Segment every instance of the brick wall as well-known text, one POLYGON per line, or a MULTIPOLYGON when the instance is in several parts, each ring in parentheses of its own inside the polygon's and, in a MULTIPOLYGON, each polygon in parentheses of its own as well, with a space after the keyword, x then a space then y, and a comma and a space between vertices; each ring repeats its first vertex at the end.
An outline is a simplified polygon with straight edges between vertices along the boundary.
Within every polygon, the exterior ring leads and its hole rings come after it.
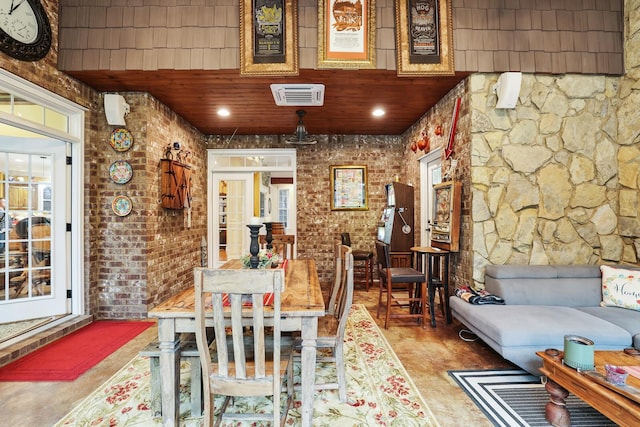
POLYGON ((422 131, 429 135, 430 151, 446 148, 452 121, 452 114, 457 97, 461 97, 461 103, 454 142, 452 155, 449 161, 442 159, 443 175, 450 166, 450 160, 454 159, 458 161, 453 179, 462 182, 462 200, 460 242, 460 251, 450 256, 450 287, 471 283, 473 277, 472 266, 472 253, 470 243, 471 206, 470 181, 471 169, 470 160, 471 156, 469 136, 471 121, 467 78, 453 89, 411 127, 403 136, 403 159, 404 179, 415 186, 415 242, 419 244, 421 237, 421 232, 426 226, 420 223, 421 210, 420 185, 420 160, 427 152, 419 150, 415 153, 411 150, 411 145, 422 137, 422 131), (435 132, 437 124, 442 126, 443 133, 439 137, 435 132))
POLYGON ((146 318, 147 309, 193 284, 193 266, 200 266, 200 240, 206 233, 206 156, 202 134, 153 97, 142 93, 129 93, 124 95, 131 108, 131 113, 126 117, 127 127, 135 139, 131 149, 122 153, 114 151, 108 143, 111 130, 116 127, 103 124, 98 133, 92 160, 96 164, 93 190, 96 196, 100 221, 96 223, 94 231, 99 235, 96 247, 97 255, 90 268, 98 271, 95 285, 90 286, 95 292, 96 316, 100 318, 146 318), (187 211, 165 209, 160 206, 161 192, 160 159, 164 158, 165 147, 175 141, 180 142, 182 149, 193 154, 185 162, 192 167, 193 202, 191 229, 187 223, 187 211), (134 171, 132 181, 123 185, 114 184, 108 177, 108 167, 117 159, 128 160, 134 171), (133 212, 125 217, 117 217, 111 210, 111 200, 120 193, 132 198, 133 212))
MULTIPOLYGON (((325 287, 331 282, 333 273, 333 243, 344 232, 350 232, 353 248, 375 251, 374 243, 377 231, 377 227, 385 202, 384 184, 393 181, 396 176, 402 176, 403 164, 403 145, 402 138, 398 136, 354 136, 319 136, 317 145, 297 147, 297 249, 299 258, 313 258, 317 260, 320 279, 325 287), (366 165, 368 172, 368 211, 331 211, 330 165, 366 165)), ((229 144, 216 138, 210 138, 206 148, 244 149, 248 147, 257 148, 278 148, 291 147, 280 142, 278 136, 241 136, 235 136, 229 144)))

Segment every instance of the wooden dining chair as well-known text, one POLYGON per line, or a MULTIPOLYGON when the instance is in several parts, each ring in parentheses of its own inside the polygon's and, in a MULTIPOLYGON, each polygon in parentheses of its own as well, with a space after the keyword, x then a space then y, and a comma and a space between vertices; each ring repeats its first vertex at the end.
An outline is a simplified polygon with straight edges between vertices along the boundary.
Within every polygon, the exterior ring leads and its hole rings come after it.
POLYGON ((342 245, 341 241, 337 240, 334 243, 334 278, 329 296, 329 301, 327 305, 326 304, 325 314, 333 315, 335 311, 338 293, 342 284, 343 274, 343 268, 344 264, 342 256, 343 245, 342 245))
MULTIPOLYGON (((325 356, 318 356, 316 361, 320 363, 334 363, 336 371, 336 382, 314 383, 315 390, 337 389, 341 403, 346 401, 347 394, 344 355, 344 337, 349 313, 353 302, 354 280, 354 261, 351 248, 338 242, 340 252, 338 257, 340 273, 340 280, 336 287, 329 305, 329 313, 318 319, 318 327, 317 350, 329 349, 331 353, 325 356)), ((294 357, 298 359, 302 341, 298 339, 296 343, 294 357)))
POLYGON ((380 318, 380 312, 384 307, 385 313, 384 329, 388 328, 389 318, 414 318, 422 322, 422 326, 426 328, 427 304, 426 274, 413 268, 403 267, 391 267, 389 245, 380 241, 376 241, 377 268, 380 281, 377 317, 380 318), (383 295, 386 299, 383 305, 383 295))
POLYGON ((293 397, 293 381, 291 369, 291 345, 281 345, 281 293, 284 283, 284 271, 280 269, 243 269, 239 270, 194 268, 196 312, 196 342, 202 368, 205 401, 204 408, 205 426, 211 426, 216 412, 219 412, 214 426, 219 426, 223 419, 233 419, 245 421, 268 420, 274 426, 279 425, 283 426, 293 397), (239 396, 271 396, 273 403, 272 413, 226 413, 230 400, 239 396), (283 411, 281 407, 282 381, 287 372, 287 396, 283 411), (216 395, 226 396, 219 408, 214 408, 214 399, 216 395), (213 331, 208 331, 206 319, 213 322, 213 331), (212 333, 215 338, 210 346, 207 334, 212 333), (252 333, 248 335, 246 327, 251 327, 252 333), (265 331, 265 326, 270 326, 268 335, 265 331))
MULTIPOLYGON (((292 259, 294 258, 294 253, 295 235, 275 234, 277 235, 273 235, 271 244, 272 246, 272 250, 280 255, 281 260, 292 259)), ((259 235, 259 241, 261 249, 266 249, 267 242, 265 235, 259 235)))

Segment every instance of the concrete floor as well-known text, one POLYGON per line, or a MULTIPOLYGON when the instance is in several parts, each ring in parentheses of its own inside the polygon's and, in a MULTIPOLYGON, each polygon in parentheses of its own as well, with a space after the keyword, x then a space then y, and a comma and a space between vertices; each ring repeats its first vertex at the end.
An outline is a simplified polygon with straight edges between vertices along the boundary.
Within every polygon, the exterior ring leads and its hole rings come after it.
MULTIPOLYGON (((446 325, 438 307, 437 314, 437 326, 434 330, 429 326, 425 329, 412 321, 392 320, 389 329, 382 330, 442 427, 489 427, 493 425, 447 374, 447 370, 503 368, 514 367, 482 342, 464 342, 457 335, 462 326, 454 320, 454 324, 446 325)), ((157 327, 151 327, 73 382, 0 382, 0 426, 17 426, 46 427, 54 424, 130 360, 150 341, 157 337, 157 327)), ((357 289, 354 296, 354 303, 365 304, 375 319, 378 293, 375 287, 368 291, 357 289)))

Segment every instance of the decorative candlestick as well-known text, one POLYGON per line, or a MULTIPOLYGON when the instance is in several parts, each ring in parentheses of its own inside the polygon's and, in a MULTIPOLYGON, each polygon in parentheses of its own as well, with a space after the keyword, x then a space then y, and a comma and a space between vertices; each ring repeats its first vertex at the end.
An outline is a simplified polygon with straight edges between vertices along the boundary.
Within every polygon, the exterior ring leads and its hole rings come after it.
POLYGON ((270 250, 273 247, 272 244, 273 237, 272 232, 272 227, 273 223, 271 222, 266 222, 264 223, 266 230, 266 234, 265 238, 266 242, 266 249, 270 250))
POLYGON ((251 240, 249 249, 251 256, 249 260, 251 269, 257 269, 259 263, 259 259, 258 255, 259 251, 259 243, 258 239, 259 231, 263 224, 248 224, 247 226, 250 230, 250 234, 251 240))

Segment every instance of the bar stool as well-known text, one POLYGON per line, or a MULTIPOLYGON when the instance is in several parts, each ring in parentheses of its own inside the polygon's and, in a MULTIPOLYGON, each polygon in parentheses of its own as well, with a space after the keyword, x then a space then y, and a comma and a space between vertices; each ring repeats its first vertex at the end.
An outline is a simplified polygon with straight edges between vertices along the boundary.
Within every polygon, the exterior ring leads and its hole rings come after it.
MULTIPOLYGON (((365 285, 367 292, 373 283, 373 251, 357 250, 352 250, 354 262, 354 276, 357 278, 356 283, 365 285), (364 276, 364 282, 361 280, 364 276)), ((341 234, 341 241, 343 245, 351 247, 350 233, 346 232, 341 234)))
POLYGON ((419 246, 410 248, 414 253, 416 262, 414 263, 417 269, 425 272, 427 280, 427 287, 429 302, 429 307, 432 327, 436 327, 435 312, 434 306, 435 302, 435 291, 439 291, 440 304, 447 324, 452 323, 451 313, 449 305, 449 258, 450 252, 437 248, 425 246, 419 246), (421 258, 425 258, 424 263, 421 258), (444 290, 444 299, 442 292, 444 290))
POLYGON ((427 291, 425 274, 413 268, 405 267, 392 267, 390 259, 389 246, 381 241, 376 241, 377 264, 380 281, 377 315, 379 319, 381 309, 385 310, 384 328, 387 329, 389 318, 414 318, 422 323, 422 327, 426 328, 426 297, 427 291), (382 304, 383 296, 386 296, 386 304, 382 304), (395 313, 391 312, 393 307, 395 313))

